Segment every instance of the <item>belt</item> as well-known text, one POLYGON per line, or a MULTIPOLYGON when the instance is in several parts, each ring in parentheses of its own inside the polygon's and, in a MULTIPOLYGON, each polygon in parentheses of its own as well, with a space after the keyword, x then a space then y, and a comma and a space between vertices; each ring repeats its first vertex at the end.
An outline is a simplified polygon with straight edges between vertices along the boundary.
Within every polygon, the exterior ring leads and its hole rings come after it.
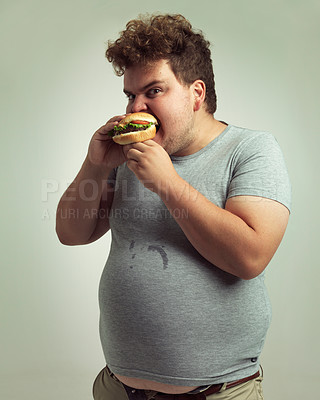
MULTIPOLYGON (((238 385, 249 381, 258 378, 260 375, 260 371, 257 371, 256 373, 250 376, 243 378, 239 380, 227 383, 226 388, 227 389, 231 388, 238 385)), ((203 392, 205 395, 208 395, 216 393, 222 388, 223 384, 215 384, 217 385, 212 385, 207 389, 203 392)))
MULTIPOLYGON (((202 392, 195 394, 175 394, 173 395, 161 393, 157 393, 156 399, 170 400, 205 400, 207 396, 219 392, 224 385, 225 384, 213 384, 207 389, 202 392)), ((225 388, 228 389, 249 381, 254 379, 260 376, 260 372, 258 370, 256 373, 250 376, 243 378, 239 380, 227 383, 225 388)))

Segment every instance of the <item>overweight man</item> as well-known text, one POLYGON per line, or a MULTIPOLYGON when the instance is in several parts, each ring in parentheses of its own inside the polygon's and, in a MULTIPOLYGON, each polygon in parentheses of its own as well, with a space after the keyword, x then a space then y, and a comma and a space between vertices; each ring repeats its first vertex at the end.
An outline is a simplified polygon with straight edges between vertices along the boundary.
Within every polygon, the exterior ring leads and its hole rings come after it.
POLYGON ((263 400, 261 383, 263 378, 259 360, 271 318, 271 307, 264 282, 265 270, 281 242, 288 222, 290 206, 290 184, 282 153, 275 138, 268 132, 243 128, 216 119, 216 94, 209 42, 181 15, 160 14, 142 17, 129 22, 116 41, 109 42, 106 56, 119 76, 123 76, 123 91, 128 105, 94 133, 89 144, 87 154, 78 174, 58 204, 56 230, 61 242, 66 245, 82 245, 94 242, 111 230, 112 243, 99 286, 100 322, 100 336, 106 363, 94 382, 93 395, 95 400, 143 400, 158 399, 263 400), (158 130, 154 139, 122 146, 114 142, 108 134, 124 116, 134 112, 148 112, 158 120, 158 130))

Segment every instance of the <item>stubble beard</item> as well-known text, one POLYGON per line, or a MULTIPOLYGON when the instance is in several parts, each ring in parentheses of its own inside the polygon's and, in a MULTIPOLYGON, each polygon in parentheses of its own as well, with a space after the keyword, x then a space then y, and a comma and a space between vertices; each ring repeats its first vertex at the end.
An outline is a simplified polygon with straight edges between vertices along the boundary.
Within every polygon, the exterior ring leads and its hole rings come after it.
POLYGON ((177 135, 174 134, 167 138, 167 142, 163 146, 169 155, 183 155, 185 149, 186 149, 195 141, 196 137, 194 125, 191 117, 187 124, 184 122, 185 127, 179 131, 177 135))

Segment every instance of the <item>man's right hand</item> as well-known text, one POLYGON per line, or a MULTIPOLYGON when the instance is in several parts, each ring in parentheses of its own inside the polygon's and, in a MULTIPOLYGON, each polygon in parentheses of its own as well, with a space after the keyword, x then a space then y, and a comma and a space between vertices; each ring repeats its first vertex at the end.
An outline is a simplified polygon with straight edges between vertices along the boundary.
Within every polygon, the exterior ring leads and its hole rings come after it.
POLYGON ((106 124, 99 128, 94 134, 91 140, 89 145, 87 158, 91 164, 98 166, 104 167, 109 170, 114 168, 118 166, 126 161, 125 155, 123 151, 123 146, 116 144, 113 140, 108 134, 118 122, 126 116, 124 114, 119 116, 115 116, 109 120, 106 124))

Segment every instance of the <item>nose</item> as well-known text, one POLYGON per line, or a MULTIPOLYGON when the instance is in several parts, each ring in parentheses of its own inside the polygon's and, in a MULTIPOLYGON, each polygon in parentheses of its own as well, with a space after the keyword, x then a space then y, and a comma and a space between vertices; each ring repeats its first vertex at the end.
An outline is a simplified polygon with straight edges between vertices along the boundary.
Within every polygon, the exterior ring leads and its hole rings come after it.
POLYGON ((130 108, 130 112, 132 113, 144 111, 147 111, 148 107, 146 103, 145 102, 143 95, 136 95, 133 101, 128 108, 130 108))

